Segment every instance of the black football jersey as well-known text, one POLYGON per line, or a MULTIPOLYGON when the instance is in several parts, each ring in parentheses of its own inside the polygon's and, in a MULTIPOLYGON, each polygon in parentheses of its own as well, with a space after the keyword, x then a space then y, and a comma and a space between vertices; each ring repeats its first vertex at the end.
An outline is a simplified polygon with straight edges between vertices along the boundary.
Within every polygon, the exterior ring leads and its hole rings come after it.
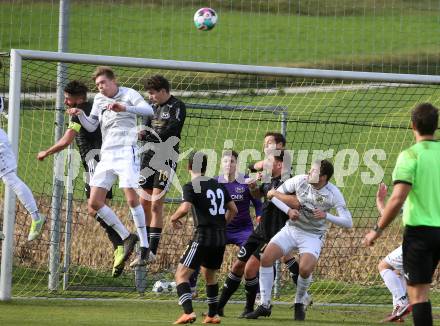
POLYGON ((194 210, 194 217, 195 231, 193 240, 204 246, 222 246, 226 244, 226 222, 225 218, 226 208, 226 204, 232 200, 228 192, 225 187, 214 179, 203 176, 194 179, 183 186, 183 201, 192 203, 194 210))
MULTIPOLYGON (((100 149, 102 144, 102 137, 100 128, 97 128, 94 132, 90 132, 85 129, 82 125, 79 131, 75 138, 76 143, 80 153, 81 159, 85 164, 87 154, 92 150, 100 149)), ((77 106, 89 117, 93 104, 92 102, 86 102, 77 106)), ((81 125, 78 116, 72 116, 70 123, 69 128, 75 124, 81 125)), ((95 159, 99 160, 96 156, 95 159)), ((72 128, 76 130, 73 126, 72 128)))
MULTIPOLYGON (((288 218, 286 214, 280 210, 270 201, 266 199, 263 204, 262 209, 262 213, 260 222, 254 231, 264 238, 267 243, 271 238, 285 225, 288 218)), ((277 189, 283 182, 280 175, 279 177, 271 178, 270 183, 265 183, 261 184, 260 188, 260 192, 265 198, 270 189, 277 189)))

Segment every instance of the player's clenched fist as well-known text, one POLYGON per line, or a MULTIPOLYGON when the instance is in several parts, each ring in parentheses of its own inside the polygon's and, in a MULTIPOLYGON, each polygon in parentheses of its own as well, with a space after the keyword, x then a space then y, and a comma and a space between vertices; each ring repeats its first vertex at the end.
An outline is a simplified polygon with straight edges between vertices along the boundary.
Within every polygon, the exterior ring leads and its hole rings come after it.
POLYGON ((70 108, 66 110, 67 114, 71 116, 76 116, 80 115, 83 111, 81 109, 75 108, 70 108))
POLYGON ((288 212, 288 216, 290 220, 298 220, 299 216, 299 211, 295 209, 290 208, 288 212))

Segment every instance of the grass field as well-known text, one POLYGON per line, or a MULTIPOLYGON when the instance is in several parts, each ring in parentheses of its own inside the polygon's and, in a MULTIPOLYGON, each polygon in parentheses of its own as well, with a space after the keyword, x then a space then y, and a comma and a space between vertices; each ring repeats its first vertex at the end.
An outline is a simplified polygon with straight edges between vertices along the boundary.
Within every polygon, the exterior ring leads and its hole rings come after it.
MULTIPOLYGON (((169 325, 181 315, 181 308, 174 302, 142 301, 113 301, 49 300, 43 299, 39 300, 17 300, 7 303, 0 303, 0 325, 44 325, 48 326, 69 325, 91 325, 95 326, 104 325, 169 325)), ((370 325, 377 324, 389 311, 389 307, 374 307, 366 306, 360 307, 344 306, 314 306, 307 312, 305 325, 370 325)), ((229 325, 254 325, 275 326, 281 323, 295 325, 292 319, 292 311, 288 305, 278 305, 274 307, 270 318, 261 318, 257 321, 240 319, 236 318, 241 312, 244 307, 240 304, 229 304, 225 311, 226 317, 222 318, 222 324, 229 325)), ((193 325, 201 324, 201 313, 207 309, 206 304, 197 302, 194 307, 199 319, 193 325)), ((438 314, 434 311, 435 324, 438 325, 440 321, 438 314)), ((411 325, 410 319, 402 325, 411 325)))
MULTIPOLYGON (((429 37, 423 37, 427 31, 435 31, 438 27, 438 16, 436 10, 429 10, 432 4, 426 1, 416 6, 406 1, 393 1, 393 7, 380 3, 367 3, 356 12, 350 12, 349 0, 342 11, 334 11, 338 7, 329 3, 324 7, 324 2, 316 3, 310 1, 302 8, 274 11, 261 6, 259 10, 221 5, 219 10, 220 20, 217 28, 208 33, 199 32, 193 27, 192 20, 195 4, 160 3, 140 4, 135 1, 107 6, 100 2, 85 2, 71 4, 71 10, 69 51, 74 52, 183 60, 249 64, 340 67, 345 69, 410 71, 435 73, 437 68, 440 39, 439 33, 429 33, 429 37), (324 15, 323 8, 330 10, 324 15), (300 10, 309 10, 297 15, 300 10)), ((0 2, 0 50, 7 51, 11 48, 24 48, 56 51, 57 47, 57 22, 58 18, 57 3, 37 2, 0 2)))

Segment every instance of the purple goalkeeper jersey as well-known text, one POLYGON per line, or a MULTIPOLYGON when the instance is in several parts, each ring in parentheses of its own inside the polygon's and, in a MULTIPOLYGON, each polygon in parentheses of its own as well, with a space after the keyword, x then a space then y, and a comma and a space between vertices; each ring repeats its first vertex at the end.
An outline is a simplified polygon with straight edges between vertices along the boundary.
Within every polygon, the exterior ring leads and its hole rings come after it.
MULTIPOLYGON (((260 200, 252 197, 249 188, 247 184, 241 183, 236 180, 232 182, 228 182, 223 176, 214 177, 219 183, 223 184, 228 191, 232 199, 235 203, 237 207, 238 211, 237 215, 234 218, 227 226, 227 231, 236 231, 244 229, 253 229, 253 223, 249 212, 251 201, 255 209, 257 217, 261 215, 261 208, 262 204, 260 200)), ((246 176, 242 176, 237 178, 239 180, 244 180, 246 176)))

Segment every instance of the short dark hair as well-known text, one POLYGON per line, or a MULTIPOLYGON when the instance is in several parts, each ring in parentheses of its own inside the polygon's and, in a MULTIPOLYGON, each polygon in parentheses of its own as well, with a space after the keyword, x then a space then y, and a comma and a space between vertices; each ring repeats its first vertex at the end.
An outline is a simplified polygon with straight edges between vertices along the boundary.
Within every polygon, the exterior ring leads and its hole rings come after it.
POLYGON ((206 172, 207 164, 207 155, 204 153, 200 151, 194 151, 190 153, 189 158, 188 165, 188 169, 193 171, 194 172, 203 174, 206 172))
POLYGON ((64 90, 64 92, 70 94, 68 95, 77 96, 81 96, 85 98, 87 97, 88 88, 87 87, 83 82, 76 80, 74 80, 65 85, 64 90))
POLYGON ((144 85, 145 90, 147 91, 152 90, 159 91, 164 88, 167 93, 171 92, 170 91, 170 84, 169 82, 164 76, 160 75, 154 75, 145 80, 144 85))
POLYGON ((411 116, 411 120, 415 128, 419 133, 421 135, 433 135, 438 127, 438 109, 430 103, 421 103, 415 107, 412 111, 411 116))
POLYGON ((224 150, 222 154, 222 158, 226 156, 231 156, 235 157, 236 160, 238 160, 238 153, 236 151, 232 150, 224 150))
POLYGON ((286 144, 286 140, 284 136, 280 133, 274 132, 267 132, 264 137, 265 138, 270 136, 274 137, 275 142, 278 143, 282 143, 283 146, 287 145, 286 144))
POLYGON ((330 161, 323 159, 325 160, 318 160, 315 162, 320 163, 320 176, 326 175, 327 177, 327 181, 329 181, 330 180, 334 173, 334 169, 333 165, 330 161))
POLYGON ((111 67, 105 66, 98 66, 92 75, 92 80, 95 81, 99 76, 103 75, 112 80, 116 79, 115 78, 115 75, 111 67))

